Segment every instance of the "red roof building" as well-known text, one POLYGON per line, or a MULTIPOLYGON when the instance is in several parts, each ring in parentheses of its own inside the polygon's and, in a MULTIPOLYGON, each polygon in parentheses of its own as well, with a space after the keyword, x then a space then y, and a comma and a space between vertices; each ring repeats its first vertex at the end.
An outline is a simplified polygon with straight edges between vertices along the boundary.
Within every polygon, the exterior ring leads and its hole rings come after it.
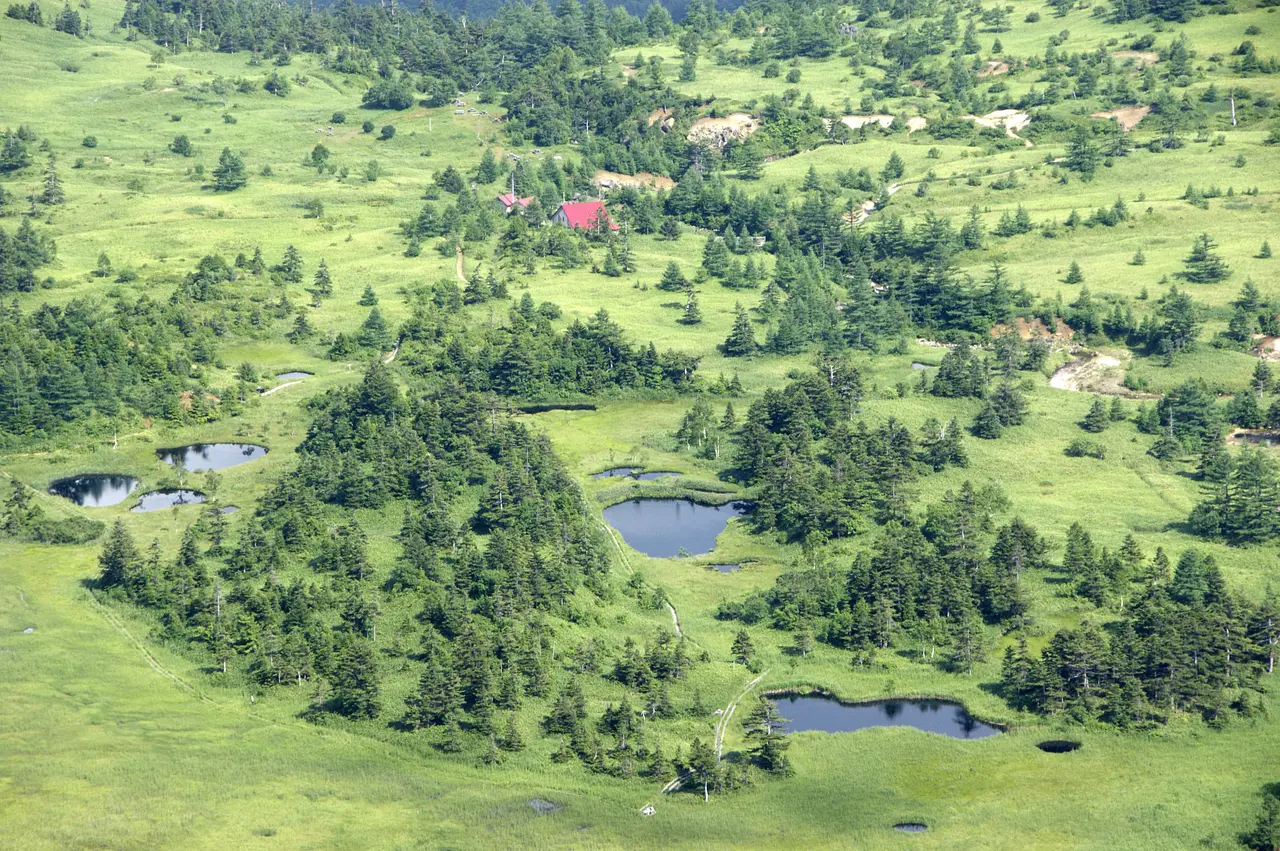
POLYGON ((497 196, 496 201, 504 213, 509 214, 516 210, 524 210, 534 200, 533 196, 525 197, 518 197, 513 193, 504 193, 497 196))
POLYGON ((553 220, 561 225, 580 230, 586 230, 607 225, 610 230, 618 230, 619 226, 612 221, 602 201, 585 201, 579 202, 563 203, 552 216, 553 220))

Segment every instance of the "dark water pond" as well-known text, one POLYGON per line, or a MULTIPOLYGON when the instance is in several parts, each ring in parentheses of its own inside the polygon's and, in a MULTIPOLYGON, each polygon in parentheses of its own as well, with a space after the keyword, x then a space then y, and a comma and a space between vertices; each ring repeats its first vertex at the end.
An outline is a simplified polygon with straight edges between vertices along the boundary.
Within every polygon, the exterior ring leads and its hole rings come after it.
POLYGON ((775 697, 776 706, 788 722, 785 726, 787 732, 817 731, 830 733, 851 732, 872 727, 891 726, 909 726, 920 730, 963 739, 985 738, 1003 732, 997 728, 972 718, 961 704, 948 701, 921 699, 891 699, 858 704, 843 704, 833 698, 821 695, 775 697))
POLYGON ((928 831, 927 825, 917 822, 904 822, 893 825, 894 829, 901 832, 916 833, 928 831))
POLYGON ((188 446, 157 450, 158 457, 165 463, 181 467, 190 472, 197 472, 223 469, 239 465, 264 456, 269 450, 265 447, 253 444, 235 443, 212 443, 208 444, 193 444, 188 446))
POLYGON ((678 477, 683 474, 673 471, 643 471, 643 468, 635 467, 615 467, 593 474, 592 478, 599 479, 619 477, 626 477, 644 481, 648 481, 671 477, 678 477))
POLYGON ((701 505, 688 499, 635 499, 605 508, 603 513, 605 521, 619 532, 631 547, 652 557, 663 558, 679 555, 682 549, 692 556, 711 552, 715 547, 716 538, 726 527, 729 520, 747 513, 749 505, 743 502, 734 502, 716 506, 701 505))
POLYGON ((223 506, 220 510, 222 512, 220 513, 229 515, 239 511, 240 510, 239 506, 232 504, 223 506))
POLYGON ((600 479, 616 477, 631 477, 637 474, 641 468, 625 467, 616 467, 607 469, 592 475, 593 479, 600 479))
POLYGON ((136 512, 147 512, 159 510, 177 505, 198 504, 206 501, 205 495, 197 491, 182 489, 162 489, 143 494, 139 499, 138 504, 130 510, 136 512))
POLYGON ((49 490, 51 494, 70 499, 78 505, 86 507, 105 507, 115 505, 125 500, 138 485, 139 479, 130 476, 111 474, 84 474, 77 476, 58 479, 50 484, 49 490))
POLYGON ((1082 743, 1078 741, 1068 740, 1049 740, 1038 743, 1037 747, 1044 752, 1055 754, 1069 753, 1077 750, 1082 747, 1082 743))
POLYGON ((301 371, 292 371, 275 374, 276 379, 283 381, 287 381, 300 380, 312 376, 312 373, 301 371))
POLYGON ((725 574, 741 571, 742 567, 740 564, 719 563, 707 565, 709 568, 725 574))
POLYGON ((934 368, 934 365, 924 363, 920 362, 913 362, 911 366, 913 370, 924 370, 934 368))

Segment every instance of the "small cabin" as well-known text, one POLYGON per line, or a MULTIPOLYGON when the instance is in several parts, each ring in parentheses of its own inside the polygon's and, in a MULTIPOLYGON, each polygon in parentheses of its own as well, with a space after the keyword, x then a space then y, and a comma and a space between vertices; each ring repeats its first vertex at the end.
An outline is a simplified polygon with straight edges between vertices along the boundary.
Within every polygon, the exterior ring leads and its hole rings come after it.
POLYGON ((496 196, 496 203, 504 214, 508 215, 513 212, 523 212, 534 199, 534 196, 523 197, 519 197, 512 193, 504 193, 496 196))
POLYGON ((583 201, 581 202, 567 202, 560 205, 551 217, 556 223, 576 230, 588 230, 606 226, 613 231, 617 231, 620 227, 612 221, 602 201, 583 201))

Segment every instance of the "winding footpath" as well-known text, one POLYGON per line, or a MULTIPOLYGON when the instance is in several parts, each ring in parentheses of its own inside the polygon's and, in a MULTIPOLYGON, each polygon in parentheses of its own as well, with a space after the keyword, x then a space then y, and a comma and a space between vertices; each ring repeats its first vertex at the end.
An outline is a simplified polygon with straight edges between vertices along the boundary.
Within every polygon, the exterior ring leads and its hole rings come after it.
POLYGON ((302 383, 301 379, 285 383, 278 386, 262 392, 261 396, 266 397, 286 388, 302 383))

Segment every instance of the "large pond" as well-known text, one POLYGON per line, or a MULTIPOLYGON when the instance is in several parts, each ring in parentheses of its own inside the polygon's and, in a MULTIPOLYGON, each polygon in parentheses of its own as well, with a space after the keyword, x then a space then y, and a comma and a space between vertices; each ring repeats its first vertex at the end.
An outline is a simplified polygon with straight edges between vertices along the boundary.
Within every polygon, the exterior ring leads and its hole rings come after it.
POLYGON ((205 495, 197 491, 182 489, 162 489, 145 493, 140 497, 138 503, 130 510, 136 512, 146 512, 159 510, 173 506, 204 503, 206 499, 205 495))
POLYGON ((895 726, 908 726, 924 731, 962 739, 978 739, 1002 733, 1000 729, 974 719, 961 704, 949 701, 924 699, 891 699, 855 704, 845 704, 827 695, 783 695, 774 698, 778 710, 788 721, 784 728, 788 732, 818 731, 831 733, 852 732, 872 727, 895 726))
POLYGON ((224 469, 248 462, 264 456, 269 450, 265 447, 253 444, 235 443, 211 443, 156 450, 158 457, 165 463, 181 467, 190 472, 197 472, 224 469))
POLYGON ((652 557, 663 558, 679 555, 682 550, 691 555, 705 554, 714 550, 717 536, 726 528, 729 519, 744 515, 750 507, 746 502, 735 502, 714 506, 698 504, 689 499, 635 499, 608 507, 603 512, 605 521, 620 532, 626 542, 636 550, 652 557))
POLYGON ((50 483, 49 490, 51 494, 70 499, 78 505, 86 507, 105 507, 115 505, 125 500, 139 484, 139 479, 130 476, 113 474, 84 474, 60 479, 50 483))

